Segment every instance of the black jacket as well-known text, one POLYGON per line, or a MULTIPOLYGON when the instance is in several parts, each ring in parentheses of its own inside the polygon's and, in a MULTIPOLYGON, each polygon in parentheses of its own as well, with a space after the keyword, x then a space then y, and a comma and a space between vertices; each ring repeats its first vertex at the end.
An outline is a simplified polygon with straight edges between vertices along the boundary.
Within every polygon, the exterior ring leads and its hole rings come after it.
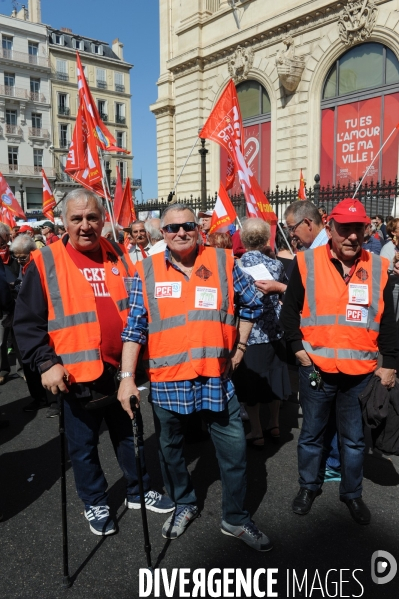
POLYGON ((397 381, 393 388, 389 389, 381 384, 379 377, 373 376, 366 388, 359 396, 362 408, 363 418, 365 425, 372 429, 372 433, 373 447, 385 454, 392 454, 399 455, 399 385, 397 381))

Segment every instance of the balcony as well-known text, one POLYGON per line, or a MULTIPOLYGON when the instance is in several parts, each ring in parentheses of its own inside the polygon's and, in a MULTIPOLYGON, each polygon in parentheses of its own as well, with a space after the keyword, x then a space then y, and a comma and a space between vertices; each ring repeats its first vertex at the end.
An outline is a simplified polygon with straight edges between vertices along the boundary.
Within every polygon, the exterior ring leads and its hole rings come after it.
POLYGON ((19 98, 27 100, 28 98, 28 92, 26 89, 20 88, 13 86, 4 85, 0 85, 0 95, 3 96, 15 98, 19 98))
POLYGON ((107 122, 108 120, 108 115, 104 113, 100 113, 100 117, 103 122, 107 122))
POLYGON ((57 172, 55 176, 57 181, 68 183, 76 183, 69 175, 64 172, 57 172))
POLYGON ((59 143, 59 147, 62 149, 69 149, 70 143, 72 142, 65 140, 67 139, 61 139, 59 143))
POLYGON ((70 108, 68 107, 62 106, 58 106, 58 114, 60 115, 69 116, 70 114, 70 108))
POLYGON ((13 165, 5 164, 0 164, 0 172, 4 175, 19 175, 31 177, 41 177, 41 173, 42 167, 45 172, 46 176, 50 177, 54 177, 54 169, 50 167, 35 166, 25 165, 19 165, 11 164, 13 165))
POLYGON ((29 94, 29 99, 34 102, 46 103, 46 97, 40 92, 36 92, 30 91, 29 94))
POLYGON ((49 68, 50 66, 49 58, 44 56, 33 55, 26 53, 13 50, 9 49, 0 48, 0 58, 12 61, 17 62, 49 68))
POLYGON ((69 76, 68 74, 64 72, 56 71, 55 74, 55 78, 62 81, 69 81, 69 76))
POLYGON ((39 128, 29 128, 28 138, 35 138, 39 139, 50 140, 50 134, 48 130, 47 129, 39 128))
POLYGON ((21 137, 22 139, 23 133, 22 128, 17 125, 6 124, 5 127, 5 135, 8 136, 14 136, 21 137))
POLYGON ((124 124, 126 123, 126 119, 125 117, 120 115, 116 115, 115 120, 116 123, 120 124, 124 124))
POLYGON ((106 81, 101 80, 97 80, 97 88, 103 89, 107 89, 107 85, 106 81))
POLYGON ((118 92, 125 92, 125 86, 121 84, 115 84, 115 91, 118 92))

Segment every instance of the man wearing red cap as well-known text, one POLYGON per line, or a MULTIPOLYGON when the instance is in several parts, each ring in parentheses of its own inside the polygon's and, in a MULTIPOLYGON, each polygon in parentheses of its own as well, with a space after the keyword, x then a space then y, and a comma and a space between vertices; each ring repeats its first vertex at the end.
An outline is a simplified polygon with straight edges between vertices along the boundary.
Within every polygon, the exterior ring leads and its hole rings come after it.
POLYGON ((396 338, 390 333, 396 328, 392 296, 388 282, 388 261, 362 249, 365 227, 370 221, 361 202, 357 200, 345 199, 336 206, 331 213, 326 228, 329 239, 328 244, 299 254, 290 279, 281 316, 281 322, 285 335, 300 363, 299 375, 300 395, 303 414, 303 423, 298 443, 298 461, 300 489, 293 503, 293 512, 302 516, 308 513, 316 496, 321 493, 322 479, 320 468, 326 448, 322 445, 331 410, 335 408, 341 447, 341 468, 340 499, 347 505, 353 519, 360 524, 369 524, 371 515, 362 498, 363 461, 365 448, 359 395, 366 387, 373 373, 380 377, 382 385, 391 388, 395 383, 396 338), (378 351, 382 356, 382 367, 377 369, 378 351))

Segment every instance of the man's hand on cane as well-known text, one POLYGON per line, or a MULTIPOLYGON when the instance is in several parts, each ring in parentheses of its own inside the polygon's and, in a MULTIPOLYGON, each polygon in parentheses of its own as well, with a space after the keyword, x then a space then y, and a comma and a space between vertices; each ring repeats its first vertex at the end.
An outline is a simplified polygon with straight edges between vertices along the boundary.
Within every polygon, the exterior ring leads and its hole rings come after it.
POLYGON ((140 393, 135 383, 134 377, 129 376, 121 380, 118 392, 118 398, 124 410, 128 413, 129 416, 133 421, 134 415, 131 409, 130 398, 133 394, 137 399, 137 407, 139 406, 140 400, 140 393))
POLYGON ((69 378, 69 373, 65 367, 60 364, 56 364, 41 375, 41 381, 44 388, 49 391, 54 395, 56 395, 60 392, 65 393, 69 393, 69 390, 67 386, 69 378))

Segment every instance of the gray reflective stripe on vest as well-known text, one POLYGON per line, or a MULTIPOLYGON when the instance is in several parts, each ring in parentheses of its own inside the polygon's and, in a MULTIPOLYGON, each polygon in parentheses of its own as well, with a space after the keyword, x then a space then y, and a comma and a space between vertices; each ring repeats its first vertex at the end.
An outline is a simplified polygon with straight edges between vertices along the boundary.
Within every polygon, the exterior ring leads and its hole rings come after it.
POLYGON ((189 311, 188 316, 188 321, 206 321, 221 322, 228 325, 236 326, 236 320, 234 315, 228 314, 224 312, 222 314, 219 310, 204 309, 202 310, 195 310, 189 311))
POLYGON ((226 269, 226 264, 227 258, 226 251, 221 249, 216 248, 217 263, 218 271, 218 275, 221 291, 222 298, 221 299, 221 310, 227 313, 229 303, 228 290, 228 281, 226 269))
POLYGON ((151 256, 147 259, 142 262, 144 272, 144 276, 147 293, 149 313, 149 316, 153 324, 161 321, 158 303, 154 296, 155 292, 155 278, 153 264, 153 260, 151 256))
POLYGON ((362 360, 377 360, 378 356, 378 352, 363 351, 359 350, 345 349, 337 349, 337 359, 362 360))
POLYGON ((347 322, 345 316, 341 315, 338 319, 338 324, 344 326, 348 326, 352 327, 357 328, 369 329, 373 331, 379 332, 380 327, 379 323, 374 321, 369 323, 351 322, 347 322))
POLYGON ((378 313, 378 307, 381 291, 380 287, 381 275, 382 261, 380 257, 373 254, 369 254, 372 260, 372 295, 371 304, 369 308, 368 319, 368 328, 372 328, 372 330, 379 331, 379 323, 375 321, 376 317, 378 313), (377 325, 378 328, 371 327, 377 325))
POLYGON ((156 369, 166 367, 174 366, 185 363, 189 360, 189 356, 187 352, 183 352, 181 353, 163 357, 159 358, 155 358, 147 360, 143 360, 144 367, 156 369))
POLYGON ((204 347, 202 348, 195 348, 190 351, 191 355, 193 359, 214 358, 225 358, 229 357, 230 352, 228 348, 218 347, 204 347))
POLYGON ((41 250, 46 274, 46 279, 52 305, 53 305, 55 318, 48 321, 48 331, 54 331, 82 324, 96 322, 97 318, 95 312, 81 312, 73 315, 65 316, 64 308, 58 281, 57 273, 53 254, 49 246, 41 250))
POLYGON ((116 303, 119 310, 122 311, 129 308, 129 298, 124 298, 122 299, 117 301, 116 303))
POLYGON ((304 340, 302 342, 304 348, 308 354, 314 354, 319 357, 330 358, 335 358, 335 353, 334 349, 330 348, 322 347, 314 347, 308 342, 304 340))
POLYGON ((86 362, 97 361, 101 359, 100 352, 98 349, 94 349, 90 350, 84 350, 66 354, 58 354, 61 358, 64 365, 67 364, 77 364, 82 362, 86 362))
POLYGON ((121 247, 119 247, 119 244, 113 240, 108 240, 111 245, 118 255, 121 261, 122 262, 126 272, 126 275, 129 276, 129 269, 126 261, 125 256, 121 247))
POLYGON ((332 325, 336 324, 336 315, 323 315, 315 317, 308 317, 302 318, 301 316, 300 326, 303 327, 307 326, 332 325))
POLYGON ((177 327, 181 326, 185 326, 186 322, 185 315, 179 315, 171 317, 165 318, 161 320, 149 323, 149 333, 156 333, 160 332, 177 327))
POLYGON ((302 324, 302 317, 301 320, 301 326, 314 326, 316 323, 316 304, 315 289, 314 266, 314 258, 313 251, 305 251, 304 254, 305 263, 307 268, 307 272, 306 281, 303 283, 307 293, 308 304, 310 313, 310 316, 306 318, 307 324, 302 324))

